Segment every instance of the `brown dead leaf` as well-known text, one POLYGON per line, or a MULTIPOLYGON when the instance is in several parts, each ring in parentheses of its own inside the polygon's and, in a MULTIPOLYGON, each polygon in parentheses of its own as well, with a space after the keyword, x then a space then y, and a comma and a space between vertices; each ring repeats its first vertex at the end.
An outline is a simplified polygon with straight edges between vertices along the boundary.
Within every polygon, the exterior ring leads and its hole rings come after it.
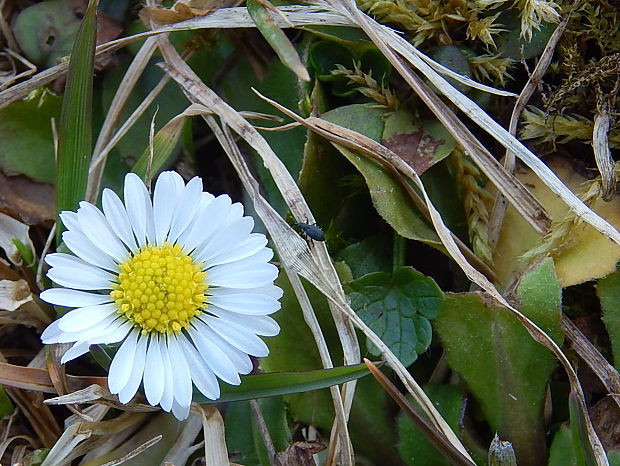
POLYGON ((28 225, 34 225, 46 222, 52 222, 55 218, 55 195, 53 186, 49 184, 35 182, 25 176, 7 176, 0 171, 0 212, 4 213, 19 220, 28 225))
POLYGON ((388 138, 383 140, 382 144, 390 149, 401 157, 405 162, 411 166, 419 176, 436 163, 435 156, 438 148, 445 143, 445 141, 436 139, 425 133, 424 128, 420 128, 419 130, 411 133, 405 133, 395 134, 388 138))
POLYGON ((284 451, 276 453, 275 463, 278 465, 299 466, 315 466, 316 463, 313 457, 314 454, 318 453, 326 448, 326 446, 317 442, 310 442, 300 441, 292 444, 284 451))
POLYGON ((608 396, 599 401, 590 411, 590 417, 602 443, 607 451, 620 449, 620 424, 617 419, 620 419, 620 409, 611 397, 612 396, 608 396))

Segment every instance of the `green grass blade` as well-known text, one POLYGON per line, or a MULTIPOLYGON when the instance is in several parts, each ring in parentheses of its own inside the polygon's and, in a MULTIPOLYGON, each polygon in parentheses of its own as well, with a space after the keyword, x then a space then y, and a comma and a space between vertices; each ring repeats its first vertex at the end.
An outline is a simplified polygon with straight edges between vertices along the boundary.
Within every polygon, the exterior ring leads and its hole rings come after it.
POLYGON ((149 167, 149 160, 151 157, 151 152, 150 147, 147 147, 131 170, 141 178, 145 179, 148 170, 151 177, 154 177, 167 163, 174 154, 179 142, 180 137, 182 133, 184 124, 189 115, 181 114, 173 118, 157 132, 153 138, 153 152, 152 159, 149 167))
MULTIPOLYGON (((90 0, 85 16, 79 29, 71 55, 60 120, 57 175, 57 211, 68 210, 75 210, 80 200, 84 199, 87 184, 89 163, 92 152, 92 108, 94 53, 96 38, 96 13, 98 0, 90 0)), ((57 238, 59 238, 63 228, 57 228, 57 238)))
POLYGON ((298 78, 304 81, 310 81, 310 77, 297 52, 294 47, 284 33, 278 26, 272 17, 275 13, 270 9, 274 9, 267 0, 247 0, 247 6, 248 12, 258 29, 277 54, 283 64, 294 72, 298 78))
POLYGON ((284 372, 242 376, 240 386, 221 384, 221 397, 215 401, 207 399, 198 391, 194 391, 193 401, 200 403, 210 403, 246 400, 280 395, 298 393, 325 388, 347 382, 368 375, 369 371, 365 364, 346 366, 329 369, 301 372, 284 372))

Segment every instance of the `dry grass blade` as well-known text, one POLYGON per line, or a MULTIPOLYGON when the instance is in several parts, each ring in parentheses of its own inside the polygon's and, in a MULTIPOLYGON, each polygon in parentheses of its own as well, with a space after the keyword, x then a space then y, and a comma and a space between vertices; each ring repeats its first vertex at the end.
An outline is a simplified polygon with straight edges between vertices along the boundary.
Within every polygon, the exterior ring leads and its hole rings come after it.
MULTIPOLYGON (((148 38, 136 55, 126 72, 115 94, 97 139, 89 168, 88 186, 86 193, 86 201, 95 202, 99 193, 101 178, 107 155, 113 147, 110 143, 113 131, 117 127, 131 93, 156 49, 156 42, 155 38, 148 38)), ((121 136, 125 134, 132 125, 125 124, 121 136)), ((127 122, 135 123, 137 116, 132 115, 127 122)), ((121 138, 117 137, 115 143, 121 138)))
POLYGON ((370 360, 364 359, 365 363, 375 378, 384 389, 421 431, 426 439, 447 459, 457 465, 472 466, 476 464, 465 456, 457 449, 425 418, 420 414, 390 381, 370 360))
POLYGON ((610 394, 614 394, 613 399, 620 408, 620 398, 616 395, 620 394, 620 374, 602 355, 596 347, 588 340, 574 323, 566 316, 562 314, 561 326, 567 337, 570 341, 571 346, 584 361, 589 366, 605 387, 610 394))
POLYGON ((219 466, 229 464, 226 442, 224 432, 224 422, 219 412, 213 404, 202 405, 201 410, 205 443, 205 462, 207 466, 219 466))
POLYGON ((615 93, 612 93, 613 99, 603 103, 599 112, 595 115, 594 120, 593 138, 592 145, 597 166, 599 170, 601 178, 602 196, 604 200, 610 201, 616 193, 616 187, 617 181, 614 164, 614 160, 609 148, 609 141, 608 137, 610 128, 613 123, 614 119, 610 113, 611 104, 611 100, 615 101, 615 93))
POLYGON ((100 466, 114 466, 122 464, 135 457, 142 453, 142 452, 158 443, 163 437, 163 435, 159 435, 152 438, 127 454, 117 460, 104 463, 100 466))
MULTIPOLYGON (((567 25, 570 18, 569 12, 557 27, 547 43, 543 52, 535 68, 521 92, 514 107, 512 112, 508 130, 511 135, 516 136, 517 127, 522 112, 525 108, 529 100, 542 81, 543 76, 546 72, 551 62, 556 47, 567 25)), ((507 205, 506 200, 499 192, 494 203, 492 212, 489 221, 489 239, 491 244, 495 244, 498 238, 505 213, 507 205)), ((515 153, 507 149, 504 160, 504 166, 509 173, 513 173, 515 165, 515 153)))

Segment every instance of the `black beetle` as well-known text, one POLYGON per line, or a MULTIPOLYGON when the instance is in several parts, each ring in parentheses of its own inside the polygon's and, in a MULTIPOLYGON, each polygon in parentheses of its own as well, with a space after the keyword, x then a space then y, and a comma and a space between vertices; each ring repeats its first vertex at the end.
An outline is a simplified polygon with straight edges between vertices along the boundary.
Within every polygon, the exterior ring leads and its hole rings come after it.
POLYGON ((305 239, 310 238, 316 241, 325 241, 325 235, 323 231, 319 226, 301 222, 293 223, 292 226, 301 229, 301 236, 305 238, 305 239))

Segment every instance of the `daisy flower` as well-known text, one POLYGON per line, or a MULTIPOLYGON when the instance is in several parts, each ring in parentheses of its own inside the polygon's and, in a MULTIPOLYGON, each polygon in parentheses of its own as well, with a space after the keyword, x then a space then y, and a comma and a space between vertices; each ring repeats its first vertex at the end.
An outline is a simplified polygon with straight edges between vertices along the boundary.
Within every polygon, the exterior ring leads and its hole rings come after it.
POLYGON ((253 368, 250 356, 265 357, 269 350, 259 336, 274 336, 280 331, 277 323, 268 315, 278 310, 282 291, 272 283, 279 272, 270 262, 273 255, 263 234, 253 233, 254 220, 243 214, 242 204, 232 202, 227 195, 215 196, 204 192, 200 178, 194 178, 186 184, 176 172, 163 172, 157 180, 152 201, 143 181, 133 173, 125 176, 124 205, 113 191, 105 189, 102 196, 103 212, 89 202, 81 202, 77 212, 64 211, 59 215, 67 229, 61 237, 72 254, 57 253, 47 255, 48 277, 61 287, 45 290, 40 297, 51 304, 74 308, 46 328, 42 335, 43 344, 74 343, 61 359, 63 364, 88 352, 90 345, 121 344, 109 368, 108 387, 124 403, 130 402, 142 384, 148 403, 173 413, 179 421, 188 417, 192 396, 192 384, 209 399, 216 400, 220 395, 219 380, 238 386, 241 374, 248 374, 253 368))

